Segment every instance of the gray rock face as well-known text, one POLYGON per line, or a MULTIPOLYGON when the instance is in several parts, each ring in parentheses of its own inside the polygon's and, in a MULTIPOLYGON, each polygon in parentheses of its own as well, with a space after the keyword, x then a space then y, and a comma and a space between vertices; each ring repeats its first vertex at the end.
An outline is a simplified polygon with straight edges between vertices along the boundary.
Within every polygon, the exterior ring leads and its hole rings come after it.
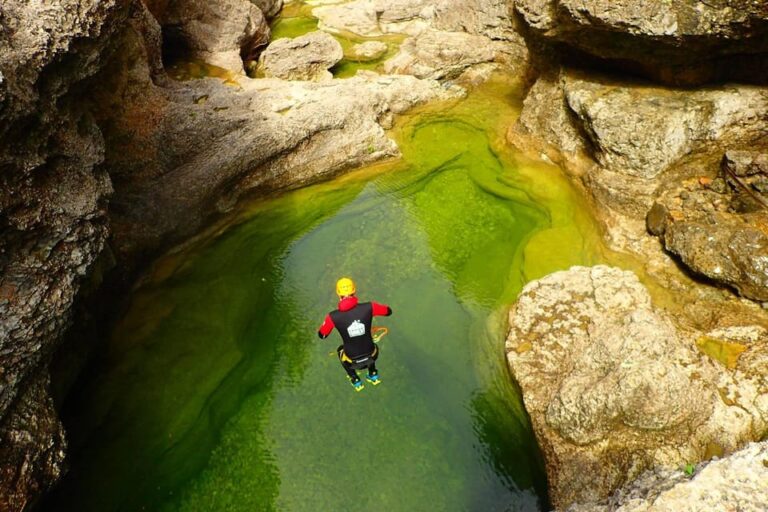
POLYGON ((28 500, 47 489, 59 473, 61 461, 56 445, 63 446, 60 426, 47 393, 47 361, 69 323, 71 306, 83 279, 103 247, 107 235, 105 202, 111 191, 110 181, 100 165, 104 157, 104 142, 95 120, 74 91, 80 88, 104 67, 103 53, 115 51, 111 38, 131 14, 129 4, 109 1, 62 1, 44 4, 7 0, 0 5, 0 164, 4 181, 0 189, 0 314, 0 456, 0 509, 20 510, 28 500))
POLYGON ((748 406, 755 416, 744 415, 744 408, 725 406, 716 389, 721 370, 702 358, 665 314, 653 308, 648 293, 632 273, 603 265, 589 268, 575 267, 527 284, 510 313, 510 331, 506 346, 507 356, 513 374, 521 388, 525 404, 544 456, 553 504, 560 509, 574 503, 597 502, 646 469, 662 465, 675 466, 702 459, 709 443, 735 450, 752 436, 753 418, 763 418, 754 404, 748 406))
POLYGON ((602 504, 570 507, 567 512, 658 512, 677 511, 684 512, 733 510, 747 512, 763 512, 768 504, 768 488, 765 484, 768 479, 768 442, 754 443, 731 455, 696 468, 692 477, 682 471, 669 469, 649 472, 621 489, 602 504))
POLYGON ((768 76, 768 6, 764 2, 745 0, 727 0, 712 2, 685 0, 638 2, 631 0, 517 0, 514 6, 533 35, 545 41, 563 44, 585 54, 612 62, 616 68, 641 72, 654 79, 673 84, 695 84, 715 80, 732 79, 766 83, 768 76))
POLYGON ((167 44, 176 46, 185 58, 197 59, 227 69, 243 73, 243 59, 249 60, 256 57, 256 50, 268 43, 270 36, 270 30, 265 17, 258 5, 263 3, 265 8, 274 10, 277 4, 264 0, 255 4, 247 0, 220 0, 212 1, 190 0, 146 0, 148 7, 165 31, 167 44))
POLYGON ((259 70, 267 77, 273 77, 288 80, 303 80, 322 81, 332 79, 332 74, 328 70, 343 58, 343 51, 340 43, 330 35, 321 31, 315 31, 296 38, 281 38, 271 43, 259 58, 259 70))

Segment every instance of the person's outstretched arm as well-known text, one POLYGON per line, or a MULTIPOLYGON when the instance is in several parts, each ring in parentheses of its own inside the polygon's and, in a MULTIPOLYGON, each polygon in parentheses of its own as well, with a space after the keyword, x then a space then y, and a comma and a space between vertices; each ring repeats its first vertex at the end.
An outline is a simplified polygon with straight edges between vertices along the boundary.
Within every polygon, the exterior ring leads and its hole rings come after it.
POLYGON ((389 316, 392 314, 392 310, 389 306, 382 304, 377 303, 372 301, 373 315, 376 316, 389 316))
POLYGON ((323 323, 320 327, 317 334, 319 338, 323 339, 327 338, 334 328, 334 324, 330 316, 331 315, 327 315, 323 323))

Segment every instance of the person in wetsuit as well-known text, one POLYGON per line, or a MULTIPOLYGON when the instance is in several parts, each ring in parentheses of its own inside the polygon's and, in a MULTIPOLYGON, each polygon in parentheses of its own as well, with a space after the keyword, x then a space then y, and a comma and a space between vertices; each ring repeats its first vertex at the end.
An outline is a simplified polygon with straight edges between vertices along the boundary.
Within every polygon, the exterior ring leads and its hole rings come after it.
POLYGON ((366 378, 372 385, 377 385, 381 382, 375 363, 380 351, 372 339, 371 329, 373 316, 388 316, 393 313, 389 306, 373 302, 360 303, 356 295, 356 288, 354 282, 348 278, 342 278, 337 281, 336 290, 339 300, 338 308, 328 314, 318 331, 318 336, 322 339, 328 338, 335 326, 344 343, 337 348, 338 357, 356 391, 363 390, 363 384, 356 370, 366 368, 368 372, 366 378))

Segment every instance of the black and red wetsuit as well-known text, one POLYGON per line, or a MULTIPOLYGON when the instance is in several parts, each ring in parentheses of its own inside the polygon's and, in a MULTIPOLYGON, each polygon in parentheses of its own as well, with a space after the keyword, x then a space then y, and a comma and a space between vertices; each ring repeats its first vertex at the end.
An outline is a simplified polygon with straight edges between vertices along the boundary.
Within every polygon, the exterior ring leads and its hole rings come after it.
POLYGON ((359 380, 355 369, 367 367, 370 375, 375 375, 377 371, 374 363, 378 356, 378 351, 371 334, 372 316, 388 316, 392 314, 391 308, 385 305, 374 302, 359 303, 357 297, 351 296, 343 299, 339 302, 338 308, 327 315, 318 332, 319 338, 326 338, 336 328, 343 340, 343 344, 338 347, 339 359, 350 377, 354 381, 359 380))

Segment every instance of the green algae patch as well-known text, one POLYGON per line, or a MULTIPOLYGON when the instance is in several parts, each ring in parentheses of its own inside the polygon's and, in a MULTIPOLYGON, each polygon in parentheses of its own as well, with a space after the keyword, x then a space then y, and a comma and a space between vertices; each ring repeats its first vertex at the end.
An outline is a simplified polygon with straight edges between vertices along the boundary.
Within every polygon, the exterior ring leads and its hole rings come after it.
POLYGON ((741 354, 749 348, 745 345, 738 343, 726 341, 706 336, 703 336, 696 340, 696 344, 699 350, 711 358, 719 362, 729 369, 735 369, 738 363, 738 360, 741 354))
MULTIPOLYGON (((222 80, 226 85, 235 86, 240 86, 236 75, 232 71, 198 60, 192 60, 188 61, 182 60, 176 62, 167 68, 167 73, 175 80, 183 81, 206 78, 217 78, 222 80)), ((202 97, 195 100, 196 103, 203 103, 202 97)))
POLYGON ((318 19, 312 15, 312 6, 301 2, 292 2, 285 5, 278 16, 270 23, 271 35, 271 39, 274 40, 287 37, 294 38, 316 30, 318 26, 318 19))
POLYGON ((589 248, 596 231, 557 168, 522 159, 505 145, 504 133, 519 111, 515 80, 499 77, 462 100, 426 106, 402 117, 391 132, 401 148, 403 158, 360 170, 330 181, 246 205, 223 222, 158 261, 131 295, 130 304, 95 364, 67 405, 66 422, 73 441, 73 468, 44 510, 110 511, 147 509, 164 511, 340 510, 348 507, 350 497, 338 488, 353 475, 366 475, 366 490, 356 501, 361 507, 382 510, 419 510, 427 503, 435 510, 540 510, 545 493, 543 468, 519 393, 511 382, 500 342, 505 336, 507 308, 531 274, 597 262, 600 252, 589 248), (361 297, 391 304, 395 315, 377 322, 389 328, 379 361, 383 384, 355 394, 336 359, 326 356, 339 340, 319 341, 314 333, 326 313, 336 305, 333 284, 340 275, 354 276, 361 297))

